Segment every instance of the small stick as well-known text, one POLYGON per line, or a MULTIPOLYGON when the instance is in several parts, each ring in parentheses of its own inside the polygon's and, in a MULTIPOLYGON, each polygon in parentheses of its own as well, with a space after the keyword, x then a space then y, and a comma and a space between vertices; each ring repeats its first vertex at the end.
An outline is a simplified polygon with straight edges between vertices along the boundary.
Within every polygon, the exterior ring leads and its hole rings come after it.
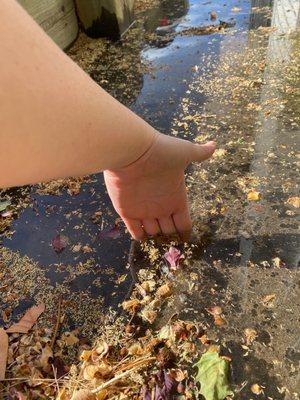
POLYGON ((53 364, 52 365, 52 366, 54 377, 57 390, 57 395, 59 395, 60 389, 59 391, 59 386, 57 378, 57 371, 53 364))
POLYGON ((62 298, 61 296, 59 297, 58 308, 57 317, 55 327, 54 326, 53 334, 50 345, 50 346, 52 350, 55 344, 59 328, 61 316, 61 308, 62 302, 62 298))
MULTIPOLYGON (((129 375, 133 372, 141 368, 143 366, 139 365, 135 367, 116 376, 110 380, 97 387, 90 392, 94 394, 110 386, 119 380, 120 380, 128 376, 129 375)), ((147 360, 148 362, 156 360, 156 357, 151 357, 147 360)))

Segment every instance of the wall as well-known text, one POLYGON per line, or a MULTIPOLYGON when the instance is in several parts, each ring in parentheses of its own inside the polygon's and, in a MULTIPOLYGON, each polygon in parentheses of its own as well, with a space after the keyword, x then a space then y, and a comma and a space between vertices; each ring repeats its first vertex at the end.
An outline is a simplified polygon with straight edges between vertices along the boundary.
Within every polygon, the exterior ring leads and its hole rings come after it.
POLYGON ((77 37, 78 29, 78 24, 73 0, 18 0, 19 2, 54 41, 63 49, 67 48, 77 37))

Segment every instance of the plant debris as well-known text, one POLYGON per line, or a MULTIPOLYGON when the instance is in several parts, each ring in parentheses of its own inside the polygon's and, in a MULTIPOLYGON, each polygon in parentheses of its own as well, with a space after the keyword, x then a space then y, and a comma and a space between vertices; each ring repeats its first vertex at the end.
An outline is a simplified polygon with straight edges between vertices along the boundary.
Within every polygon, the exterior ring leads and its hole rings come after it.
POLYGON ((67 247, 69 243, 69 239, 64 235, 58 234, 52 240, 52 246, 55 252, 59 254, 60 253, 67 247))
POLYGON ((204 396, 206 400, 224 400, 228 396, 233 394, 229 384, 229 364, 228 360, 221 357, 218 353, 214 347, 212 350, 208 349, 207 352, 202 355, 200 359, 195 365, 198 369, 198 372, 196 378, 196 382, 199 382, 201 386, 200 393, 204 396))

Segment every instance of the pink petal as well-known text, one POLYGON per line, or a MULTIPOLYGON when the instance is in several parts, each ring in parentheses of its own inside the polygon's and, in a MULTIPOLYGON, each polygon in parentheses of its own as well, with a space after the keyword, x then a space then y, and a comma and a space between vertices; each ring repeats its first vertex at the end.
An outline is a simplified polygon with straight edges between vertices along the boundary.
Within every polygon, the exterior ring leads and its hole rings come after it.
POLYGON ((171 246, 168 251, 168 252, 165 253, 164 257, 168 262, 170 265, 170 269, 174 269, 175 270, 179 268, 180 260, 184 259, 184 255, 181 254, 180 250, 172 246, 171 246))
POLYGON ((101 231, 98 235, 98 236, 100 239, 105 238, 110 238, 115 239, 119 237, 120 237, 121 234, 119 226, 116 224, 114 227, 106 230, 101 231))

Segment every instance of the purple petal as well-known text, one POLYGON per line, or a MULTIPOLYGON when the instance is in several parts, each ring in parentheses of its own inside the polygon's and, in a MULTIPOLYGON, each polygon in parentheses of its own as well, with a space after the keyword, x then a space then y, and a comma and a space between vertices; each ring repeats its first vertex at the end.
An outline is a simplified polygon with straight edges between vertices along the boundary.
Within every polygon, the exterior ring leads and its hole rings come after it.
POLYGON ((170 265, 170 269, 171 269, 175 270, 179 268, 180 260, 184 258, 184 257, 181 253, 177 248, 171 246, 168 251, 168 252, 165 253, 164 257, 168 262, 170 265))
POLYGON ((66 236, 58 234, 58 235, 53 238, 52 241, 52 246, 53 248, 56 253, 61 253, 67 246, 69 244, 69 240, 66 236))
POLYGON ((174 380, 164 369, 164 385, 167 393, 171 394, 173 391, 176 384, 175 378, 174 380))
POLYGON ((157 373, 156 378, 158 383, 156 384, 155 389, 155 400, 170 400, 172 399, 175 392, 177 385, 176 381, 164 370, 162 370, 157 373))
POLYGON ((151 400, 151 392, 147 385, 144 385, 142 388, 142 392, 143 400, 151 400))
POLYGON ((114 227, 109 229, 103 230, 98 234, 98 236, 100 239, 105 238, 110 238, 115 239, 119 238, 121 234, 120 230, 119 225, 115 225, 114 227))

